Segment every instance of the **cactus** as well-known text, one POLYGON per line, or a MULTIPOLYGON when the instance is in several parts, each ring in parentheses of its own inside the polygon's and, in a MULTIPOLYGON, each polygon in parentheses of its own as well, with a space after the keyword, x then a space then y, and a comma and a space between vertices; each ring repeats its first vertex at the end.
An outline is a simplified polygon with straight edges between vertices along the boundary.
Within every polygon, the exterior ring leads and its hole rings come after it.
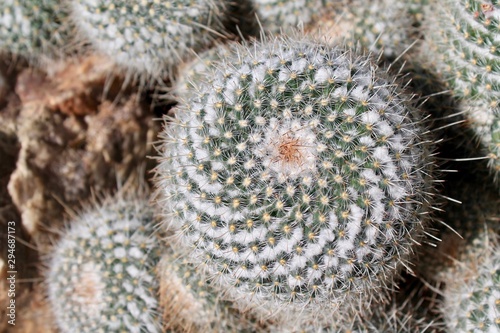
POLYGON ((326 0, 252 0, 257 15, 264 30, 269 32, 278 33, 282 32, 286 33, 292 31, 301 24, 307 24, 313 22, 318 13, 326 6, 326 0))
POLYGON ((443 293, 443 304, 442 311, 450 332, 500 332, 500 248, 497 234, 483 232, 482 237, 477 237, 469 246, 469 251, 465 253, 449 278, 443 293))
POLYGON ((72 17, 82 35, 91 41, 96 49, 109 55, 118 63, 134 71, 158 77, 164 72, 165 68, 172 68, 182 60, 190 56, 191 50, 199 51, 208 46, 222 29, 222 16, 226 7, 224 1, 200 0, 163 1, 155 0, 139 1, 117 0, 72 0, 72 17))
POLYGON ((3 0, 0 4, 0 53, 7 52, 17 55, 25 56, 31 59, 35 58, 41 55, 55 55, 67 46, 69 42, 69 36, 68 13, 65 9, 65 6, 57 0, 3 0))
POLYGON ((278 309, 292 320, 302 321, 294 312, 330 319, 332 310, 346 311, 384 295, 383 289, 391 288, 395 274, 409 258, 409 254, 425 223, 425 197, 431 189, 430 175, 434 172, 429 149, 430 140, 410 97, 403 93, 393 78, 373 64, 372 59, 338 47, 331 48, 306 39, 299 40, 283 37, 236 48, 232 56, 214 62, 196 87, 201 91, 177 107, 175 120, 165 126, 156 182, 165 214, 170 215, 164 224, 175 231, 184 244, 192 247, 191 260, 205 263, 216 282, 228 290, 227 295, 243 306, 256 307, 273 315, 278 309))
POLYGON ((461 108, 465 113, 471 126, 478 137, 489 160, 489 165, 494 174, 495 180, 498 185, 498 173, 500 169, 500 108, 498 103, 500 94, 498 74, 500 70, 500 48, 497 41, 499 30, 497 22, 500 17, 500 5, 497 1, 487 2, 475 0, 447 0, 433 3, 428 9, 425 35, 427 40, 422 52, 436 71, 444 76, 457 99, 461 100, 461 108))
POLYGON ((154 219, 152 210, 145 199, 125 199, 117 197, 107 200, 99 207, 88 210, 72 221, 70 227, 52 252, 46 279, 48 286, 48 296, 59 329, 63 332, 160 332, 161 325, 158 313, 158 302, 156 298, 157 284, 154 271, 159 258, 159 242, 153 235, 154 219))
POLYGON ((258 325, 249 315, 238 312, 231 303, 223 300, 217 287, 212 284, 203 265, 194 265, 187 258, 171 248, 167 253, 163 255, 158 268, 158 274, 160 282, 160 302, 163 313, 163 321, 166 329, 175 332, 200 332, 204 331, 215 332, 255 332, 262 331, 263 327, 258 325))
POLYGON ((177 101, 188 100, 191 94, 197 94, 196 87, 196 82, 205 75, 207 70, 209 69, 213 62, 226 57, 230 54, 232 48, 235 43, 231 43, 227 44, 219 44, 201 53, 191 60, 181 65, 177 73, 175 80, 173 80, 173 87, 169 89, 167 94, 161 97, 166 99, 170 98, 177 101))
MULTIPOLYGON (((365 1, 359 0, 354 0, 346 7, 343 15, 339 15, 336 24, 342 32, 334 31, 334 34, 343 38, 348 38, 351 45, 358 43, 369 50, 375 53, 382 53, 387 59, 392 60, 407 52, 419 38, 419 31, 418 27, 423 21, 422 11, 427 4, 427 0, 396 1, 388 0, 381 0, 371 1, 368 5, 365 1)), ((323 24, 323 20, 331 20, 330 14, 316 24, 320 29, 323 24)))

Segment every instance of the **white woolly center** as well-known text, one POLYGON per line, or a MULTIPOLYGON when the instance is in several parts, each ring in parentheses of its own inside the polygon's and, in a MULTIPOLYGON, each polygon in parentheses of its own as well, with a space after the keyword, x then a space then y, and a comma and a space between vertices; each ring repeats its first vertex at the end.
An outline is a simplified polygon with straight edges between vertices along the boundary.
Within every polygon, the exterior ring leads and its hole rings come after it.
POLYGON ((294 121, 283 123, 274 118, 270 122, 270 126, 264 130, 265 136, 264 142, 258 149, 257 156, 263 156, 263 163, 265 167, 278 174, 278 179, 294 179, 300 176, 316 172, 316 135, 307 125, 298 121, 294 121))

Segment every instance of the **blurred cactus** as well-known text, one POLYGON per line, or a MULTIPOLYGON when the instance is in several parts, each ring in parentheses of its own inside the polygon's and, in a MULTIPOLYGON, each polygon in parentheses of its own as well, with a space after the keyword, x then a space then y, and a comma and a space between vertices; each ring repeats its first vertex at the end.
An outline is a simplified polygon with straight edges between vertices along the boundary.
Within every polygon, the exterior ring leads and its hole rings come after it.
POLYGON ((97 50, 110 56, 118 63, 131 70, 139 73, 157 77, 162 75, 166 69, 172 69, 183 60, 191 56, 191 50, 198 51, 209 46, 215 37, 223 34, 222 23, 226 5, 224 1, 199 0, 166 1, 152 0, 143 1, 113 0, 72 0, 72 18, 75 22, 79 31, 97 50))
MULTIPOLYGON (((299 25, 311 23, 315 18, 324 6, 326 6, 327 1, 323 0, 251 0, 256 10, 256 13, 259 19, 263 29, 267 32, 279 33, 281 32, 286 33, 295 30, 299 25)), ((334 2, 340 0, 333 0, 334 2)))
POLYGON ((264 327, 259 325, 248 313, 243 313, 234 308, 232 303, 224 300, 219 288, 213 284, 204 266, 191 263, 186 257, 171 249, 164 254, 159 264, 158 275, 160 282, 160 302, 163 313, 163 321, 167 331, 178 332, 200 332, 204 331, 215 332, 260 332, 264 327))
POLYGON ((443 314, 450 332, 500 332, 500 248, 498 242, 498 235, 483 230, 483 234, 468 245, 470 251, 466 251, 453 271, 449 274, 446 286, 444 290, 443 314))
POLYGON ((70 26, 68 23, 68 13, 63 3, 58 0, 3 0, 0 4, 0 53, 5 52, 25 56, 30 59, 42 56, 54 56, 58 54, 67 47, 70 37, 70 26))
POLYGON ((133 200, 120 198, 109 198, 98 207, 84 212, 75 219, 52 253, 46 278, 48 286, 48 297, 56 318, 56 324, 62 332, 140 332, 160 332, 161 325, 158 312, 157 288, 158 284, 155 278, 155 271, 159 258, 159 241, 153 234, 154 223, 153 212, 144 199, 133 200))

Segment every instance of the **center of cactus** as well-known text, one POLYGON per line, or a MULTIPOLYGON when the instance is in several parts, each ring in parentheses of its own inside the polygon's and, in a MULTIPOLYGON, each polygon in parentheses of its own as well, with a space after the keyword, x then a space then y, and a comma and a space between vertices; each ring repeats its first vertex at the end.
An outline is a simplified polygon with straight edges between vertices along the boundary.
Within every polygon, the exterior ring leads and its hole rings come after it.
POLYGON ((106 286, 101 277, 100 268, 90 263, 82 264, 81 272, 75 277, 74 286, 75 284, 74 290, 70 291, 68 289, 68 299, 73 298, 78 305, 83 307, 91 306, 89 308, 95 316, 99 315, 103 304, 103 297, 106 286))
POLYGON ((266 130, 262 134, 264 143, 261 147, 257 146, 256 157, 263 162, 264 172, 270 172, 276 175, 280 182, 284 182, 288 179, 289 180, 316 170, 316 149, 315 145, 316 139, 316 134, 310 129, 308 124, 299 121, 295 121, 290 124, 286 124, 277 120, 277 118, 272 118, 266 130))
POLYGON ((279 153, 278 159, 284 162, 289 163, 299 164, 302 159, 302 155, 300 151, 301 144, 299 140, 286 137, 279 143, 278 150, 278 155, 279 153))

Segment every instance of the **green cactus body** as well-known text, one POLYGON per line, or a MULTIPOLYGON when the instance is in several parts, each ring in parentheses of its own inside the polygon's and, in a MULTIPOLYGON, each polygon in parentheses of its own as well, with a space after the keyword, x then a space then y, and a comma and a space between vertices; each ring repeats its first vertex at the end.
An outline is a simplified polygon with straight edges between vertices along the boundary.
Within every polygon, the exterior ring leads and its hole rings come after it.
POLYGON ((469 246, 470 252, 466 252, 450 276, 443 293, 444 298, 442 311, 449 330, 455 332, 500 332, 500 250, 497 239, 497 235, 493 233, 489 234, 483 233, 482 237, 478 237, 469 246))
POLYGON ((46 55, 55 54, 65 47, 68 42, 68 27, 66 23, 68 15, 63 4, 56 0, 3 0, 0 4, 0 52, 9 52, 13 54, 26 56, 29 58, 33 58, 42 54, 46 55))
POLYGON ((313 21, 316 15, 324 9, 325 4, 325 0, 252 0, 258 17, 264 30, 275 33, 292 31, 297 28, 300 24, 307 24, 313 21))
POLYGON ((156 298, 157 286, 154 269, 159 259, 159 242, 153 235, 154 222, 152 209, 148 207, 147 200, 128 200, 116 199, 116 201, 109 200, 101 207, 85 212, 72 222, 71 226, 56 246, 52 254, 46 279, 48 286, 48 297, 59 328, 62 332, 160 332, 161 325, 157 311, 158 303, 156 298))
POLYGON ((107 54, 125 67, 139 72, 154 76, 161 75, 166 67, 171 69, 182 60, 190 56, 192 50, 198 51, 210 44, 215 36, 213 31, 222 31, 221 18, 225 8, 224 1, 198 0, 180 0, 170 1, 150 0, 144 1, 112 0, 74 0, 72 6, 72 17, 80 31, 94 46, 98 50, 107 54))
POLYGON ((340 48, 331 48, 306 40, 292 40, 285 37, 251 46, 240 46, 233 56, 214 63, 199 87, 202 92, 179 106, 176 112, 177 116, 162 135, 163 145, 157 180, 165 214, 171 215, 165 225, 178 231, 183 243, 193 248, 192 261, 205 263, 216 280, 233 298, 270 312, 279 310, 293 318, 293 309, 329 317, 333 308, 344 310, 359 305, 359 301, 382 297, 381 289, 390 288, 395 273, 406 260, 422 229, 422 219, 427 208, 423 203, 430 184, 426 174, 432 174, 433 163, 428 150, 429 141, 408 96, 402 94, 394 81, 368 58, 340 48), (325 305, 315 308, 312 303, 325 305))
POLYGON ((365 1, 359 0, 355 0, 352 4, 348 6, 347 13, 343 19, 352 22, 353 27, 350 33, 352 39, 354 43, 360 42, 363 46, 376 53, 383 51, 384 56, 389 59, 393 59, 408 51, 419 37, 418 28, 422 21, 422 13, 424 8, 427 4, 427 0, 396 1, 388 0, 381 0, 371 1, 369 5, 365 1))
POLYGON ((489 2, 473 0, 449 0, 436 2, 429 7, 429 11, 426 15, 429 19, 425 34, 429 45, 424 48, 424 52, 430 58, 429 62, 434 62, 437 69, 447 80, 455 96, 462 101, 462 109, 466 112, 470 125, 474 130, 484 147, 497 181, 500 168, 500 137, 499 133, 500 111, 499 101, 500 91, 500 40, 499 35, 500 4, 496 0, 489 2))

